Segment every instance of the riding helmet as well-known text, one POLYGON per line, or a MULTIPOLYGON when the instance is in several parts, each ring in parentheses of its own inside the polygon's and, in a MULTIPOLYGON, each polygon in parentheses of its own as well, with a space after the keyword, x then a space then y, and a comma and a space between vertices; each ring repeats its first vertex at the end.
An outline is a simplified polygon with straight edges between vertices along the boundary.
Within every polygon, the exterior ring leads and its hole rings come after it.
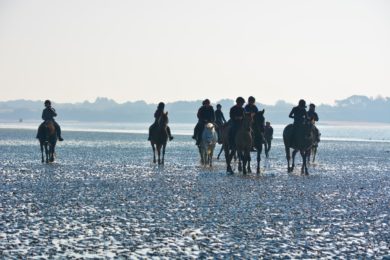
POLYGON ((308 106, 311 108, 315 108, 315 104, 312 103, 308 106))
POLYGON ((220 108, 222 107, 221 104, 216 104, 218 105, 215 107, 220 108))
POLYGON ((236 100, 236 103, 239 104, 244 104, 245 102, 244 98, 240 97, 239 96, 236 100))
POLYGON ((164 109, 165 105, 165 103, 161 102, 158 104, 158 109, 164 109))
POLYGON ((45 105, 51 106, 51 101, 49 100, 45 100, 44 105, 47 106, 45 105))
POLYGON ((255 98, 252 96, 251 95, 248 99, 248 103, 254 103, 255 102, 255 98))
POLYGON ((204 102, 204 105, 209 105, 210 104, 210 100, 208 99, 206 99, 202 102, 204 102))
POLYGON ((306 104, 305 100, 301 99, 300 101, 299 99, 299 107, 303 107, 306 108, 306 104))

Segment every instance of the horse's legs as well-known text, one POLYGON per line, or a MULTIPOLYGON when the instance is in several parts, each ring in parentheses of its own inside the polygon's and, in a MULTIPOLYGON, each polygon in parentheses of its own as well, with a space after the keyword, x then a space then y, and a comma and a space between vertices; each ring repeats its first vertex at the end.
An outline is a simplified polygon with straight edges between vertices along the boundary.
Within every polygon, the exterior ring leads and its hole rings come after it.
POLYGON ((312 161, 314 164, 315 160, 315 159, 317 151, 317 146, 314 146, 313 149, 313 157, 312 161))
POLYGON ((44 146, 42 142, 40 142, 41 156, 41 162, 44 163, 45 161, 44 162, 44 157, 43 153, 44 147, 42 146, 44 146))
POLYGON ((160 160, 161 150, 162 146, 160 145, 156 145, 157 153, 157 155, 158 159, 157 157, 158 164, 161 164, 161 158, 160 160))
POLYGON ((227 172, 232 174, 234 173, 231 167, 231 163, 233 155, 235 152, 235 150, 232 150, 230 153, 228 145, 223 145, 224 148, 225 158, 227 166, 227 172))
POLYGON ((242 151, 237 151, 238 159, 238 171, 241 172, 243 171, 242 166, 243 160, 243 156, 242 151))
POLYGON ((156 163, 156 155, 155 157, 156 150, 155 146, 151 141, 151 144, 153 152, 153 163, 156 163))
POLYGON ((166 143, 164 143, 162 147, 162 160, 161 164, 164 164, 165 155, 166 143))
POLYGON ((224 145, 222 144, 220 151, 218 154, 217 158, 219 161, 220 156, 224 149, 224 145))
POLYGON ((247 168, 247 172, 250 173, 252 172, 250 164, 251 160, 250 154, 250 150, 248 150, 244 152, 244 157, 246 158, 247 168))
POLYGON ((53 144, 49 144, 49 162, 53 162, 54 160, 54 146, 53 144))
POLYGON ((259 150, 259 148, 256 148, 257 152, 257 166, 256 173, 259 174, 260 174, 260 167, 261 157, 262 147, 261 145, 259 150))
POLYGON ((287 165, 288 167, 287 168, 289 174, 292 170, 290 167, 290 162, 291 158, 290 153, 290 148, 286 146, 285 145, 285 150, 287 162, 287 165))
POLYGON ((298 151, 299 150, 294 149, 294 151, 292 153, 292 158, 291 173, 294 169, 295 165, 295 157, 298 151))
POLYGON ((49 156, 48 145, 46 142, 44 146, 45 150, 46 163, 49 163, 49 156))
POLYGON ((301 150, 300 152, 302 157, 302 161, 301 174, 305 174, 308 175, 307 160, 307 156, 309 152, 310 151, 301 150))
POLYGON ((214 148, 212 148, 214 147, 210 148, 209 159, 209 166, 212 167, 212 161, 214 148))

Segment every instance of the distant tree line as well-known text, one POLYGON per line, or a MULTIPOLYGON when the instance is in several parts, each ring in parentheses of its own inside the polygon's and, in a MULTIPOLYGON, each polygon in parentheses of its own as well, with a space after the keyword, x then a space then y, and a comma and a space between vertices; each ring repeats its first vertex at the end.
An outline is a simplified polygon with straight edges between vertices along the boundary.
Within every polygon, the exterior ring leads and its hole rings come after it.
MULTIPOLYGON (((97 122, 101 121, 108 122, 128 122, 141 123, 153 121, 153 114, 158 104, 148 104, 144 101, 128 102, 119 104, 112 100, 105 98, 97 98, 95 102, 69 103, 58 103, 54 105, 59 115, 57 120, 97 122)), ((373 98, 355 95, 345 99, 336 101, 334 105, 317 105, 316 110, 318 113, 321 121, 346 121, 390 123, 390 98, 385 98, 381 97, 373 98)), ((0 121, 37 120, 41 120, 41 114, 43 107, 43 101, 17 100, 13 101, 6 101, 0 102, 0 121)), ((197 111, 201 104, 201 100, 193 101, 179 101, 166 104, 166 109, 169 113, 170 122, 175 123, 195 123, 197 120, 196 115, 197 111)), ((265 114, 266 120, 276 123, 287 123, 292 121, 287 116, 294 105, 283 101, 279 101, 274 105, 265 105, 257 102, 259 109, 265 109, 265 114)), ((229 110, 235 101, 228 99, 224 99, 217 102, 222 105, 222 109, 227 119, 229 116, 229 110)))

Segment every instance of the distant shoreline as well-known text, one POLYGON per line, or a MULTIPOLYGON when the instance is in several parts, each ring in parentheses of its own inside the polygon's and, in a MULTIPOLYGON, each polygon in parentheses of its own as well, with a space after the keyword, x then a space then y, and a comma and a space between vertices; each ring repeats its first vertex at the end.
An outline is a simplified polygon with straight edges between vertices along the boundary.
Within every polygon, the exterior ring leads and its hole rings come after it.
MULTIPOLYGON (((321 139, 324 141, 341 141, 372 142, 390 142, 390 124, 378 123, 344 122, 331 122, 321 122, 318 126, 322 134, 321 139)), ((94 122, 59 121, 63 131, 65 132, 91 132, 129 134, 141 134, 145 135, 148 133, 148 129, 151 123, 140 123, 94 122)), ((41 121, 9 122, 0 121, 0 129, 6 129, 27 130, 36 131, 41 121)), ((193 131, 194 124, 188 123, 171 123, 170 125, 173 136, 191 136, 193 131)), ((282 134, 285 124, 273 124, 274 132, 274 139, 282 139, 282 134)))

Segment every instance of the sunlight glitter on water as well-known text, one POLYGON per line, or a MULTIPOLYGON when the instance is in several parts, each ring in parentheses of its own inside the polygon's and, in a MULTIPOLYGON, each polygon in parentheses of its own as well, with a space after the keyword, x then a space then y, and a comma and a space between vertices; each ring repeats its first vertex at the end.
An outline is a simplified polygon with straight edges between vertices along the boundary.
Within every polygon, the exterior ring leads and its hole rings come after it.
MULTIPOLYGON (((175 136, 174 141, 168 143, 165 166, 153 165, 151 150, 145 134, 94 132, 65 132, 66 140, 58 145, 56 163, 47 165, 40 163, 40 153, 34 130, 14 130, 0 129, 0 203, 2 214, 0 225, 0 251, 3 258, 61 258, 65 257, 120 258, 132 257, 139 258, 234 258, 380 258, 388 255, 390 236, 389 226, 390 218, 390 162, 388 158, 390 148, 388 143, 322 141, 319 146, 317 163, 310 166, 310 176, 300 176, 301 159, 297 156, 297 168, 293 174, 287 174, 284 148, 280 139, 274 140, 269 161, 262 156, 261 166, 262 174, 227 174, 223 157, 215 161, 213 169, 200 166, 197 149, 189 136, 175 136)), ((252 152, 252 167, 255 167, 255 154, 252 152)))

